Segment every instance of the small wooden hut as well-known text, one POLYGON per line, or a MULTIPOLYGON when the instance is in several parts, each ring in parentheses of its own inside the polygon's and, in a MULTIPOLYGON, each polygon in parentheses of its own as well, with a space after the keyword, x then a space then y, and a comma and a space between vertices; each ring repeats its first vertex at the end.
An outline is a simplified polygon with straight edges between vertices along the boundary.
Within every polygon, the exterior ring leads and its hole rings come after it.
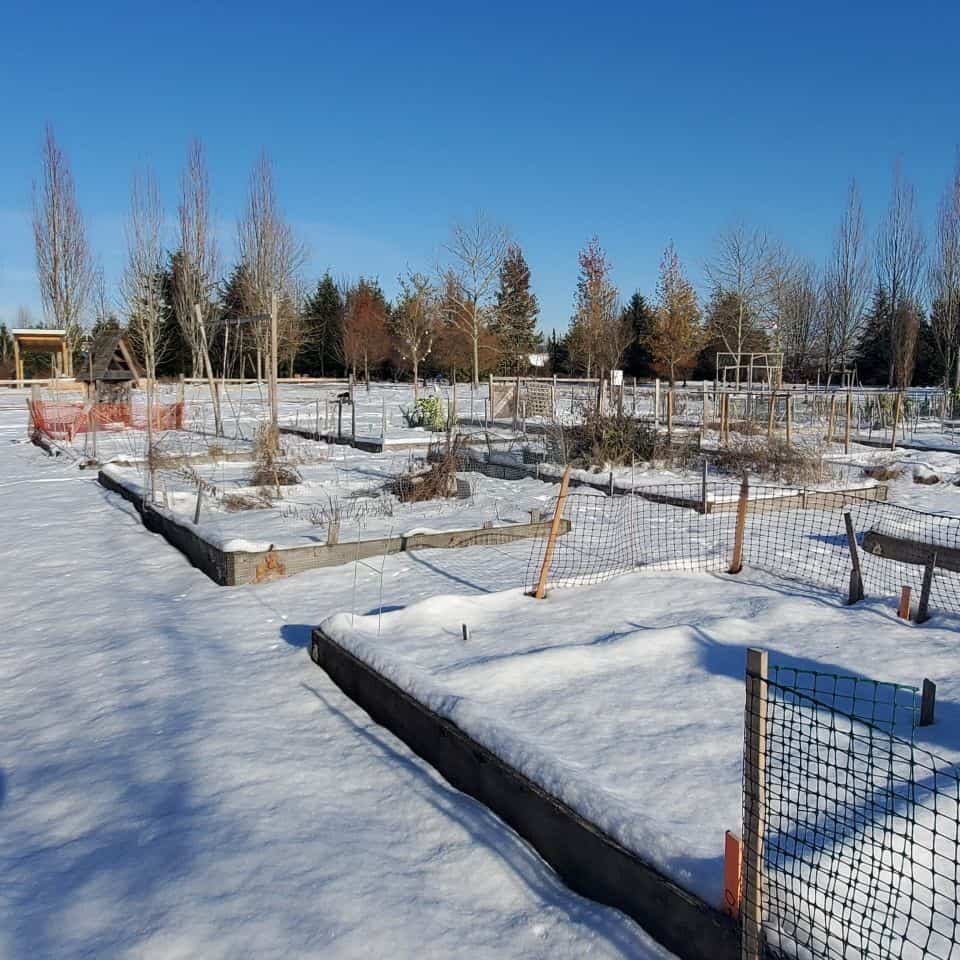
POLYGON ((76 379, 87 384, 88 397, 92 389, 94 402, 105 404, 129 404, 131 400, 131 390, 133 386, 140 386, 145 373, 137 360, 127 337, 121 330, 109 329, 99 333, 92 343, 89 357, 77 372, 76 379))

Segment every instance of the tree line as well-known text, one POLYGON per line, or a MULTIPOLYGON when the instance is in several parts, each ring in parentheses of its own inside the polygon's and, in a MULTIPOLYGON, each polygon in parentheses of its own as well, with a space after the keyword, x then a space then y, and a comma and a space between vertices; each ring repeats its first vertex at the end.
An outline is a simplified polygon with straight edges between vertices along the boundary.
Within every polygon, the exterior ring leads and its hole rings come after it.
MULTIPOLYGON (((595 236, 580 250, 570 325, 544 339, 538 328, 540 310, 523 250, 501 225, 481 215, 453 227, 438 264, 423 272, 409 269, 398 277, 398 294, 388 300, 376 277, 338 278, 328 271, 310 284, 303 279, 307 251, 279 206, 269 157, 261 154, 251 173, 248 195, 236 225, 236 262, 224 266, 213 228, 212 192, 202 143, 191 143, 182 173, 170 247, 164 207, 151 171, 139 171, 133 180, 126 229, 126 261, 118 291, 111 297, 90 250, 68 161, 48 128, 43 145, 40 177, 32 196, 37 275, 46 322, 66 330, 71 347, 79 354, 86 333, 125 327, 150 375, 262 377, 268 351, 270 307, 277 302, 280 375, 391 377, 442 374, 476 381, 490 373, 521 374, 535 370, 590 377, 614 368, 639 377, 711 379, 718 374, 718 354, 730 368, 745 366, 748 354, 782 353, 785 380, 835 382, 854 369, 861 382, 903 387, 918 382, 960 386, 960 166, 945 189, 929 241, 920 226, 914 189, 895 166, 887 213, 869 234, 857 185, 851 182, 828 256, 821 265, 801 258, 763 232, 738 222, 721 233, 705 271, 703 303, 672 242, 665 248, 652 298, 636 291, 623 303, 607 254, 595 236)), ((10 361, 10 333, 0 324, 0 365, 10 361)))

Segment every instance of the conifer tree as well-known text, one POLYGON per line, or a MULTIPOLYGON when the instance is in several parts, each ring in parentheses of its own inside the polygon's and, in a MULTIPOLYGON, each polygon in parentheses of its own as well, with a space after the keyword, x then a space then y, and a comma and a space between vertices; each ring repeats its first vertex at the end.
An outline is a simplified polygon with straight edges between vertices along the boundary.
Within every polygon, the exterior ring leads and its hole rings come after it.
POLYGON ((652 357, 646 342, 652 328, 655 313, 639 290, 632 295, 623 312, 623 319, 633 332, 634 340, 627 352, 625 363, 625 370, 635 377, 650 377, 654 374, 652 357))
POLYGON ((536 294, 530 289, 530 271, 519 245, 511 244, 507 249, 499 274, 499 283, 491 327, 500 344, 502 363, 507 373, 520 373, 529 365, 528 356, 541 344, 541 338, 536 329, 539 306, 536 294))
POLYGON ((305 300, 303 307, 303 317, 305 340, 303 348, 298 356, 296 366, 297 372, 310 375, 327 376, 342 372, 342 366, 338 358, 343 332, 343 303, 341 294, 328 271, 318 282, 316 288, 305 300))
POLYGON ((678 376, 686 376, 695 364, 702 337, 699 308, 695 292, 683 272, 676 250, 671 242, 666 249, 661 263, 657 292, 657 307, 647 341, 656 369, 674 384, 678 376))

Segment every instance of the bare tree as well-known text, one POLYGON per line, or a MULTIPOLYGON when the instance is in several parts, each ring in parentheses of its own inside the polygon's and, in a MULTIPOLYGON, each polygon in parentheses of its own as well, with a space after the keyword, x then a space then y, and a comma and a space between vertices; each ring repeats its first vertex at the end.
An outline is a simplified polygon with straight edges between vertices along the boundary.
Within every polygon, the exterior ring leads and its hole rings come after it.
POLYGON ((93 277, 93 267, 86 236, 83 218, 76 201, 74 182, 67 159, 55 141, 52 129, 48 127, 45 134, 42 156, 42 179, 39 187, 34 183, 33 200, 33 226, 37 273, 44 310, 58 328, 65 330, 71 351, 77 346, 81 335, 83 315, 86 307, 93 277))
POLYGON ((925 241, 917 219, 915 193, 913 187, 903 179, 899 162, 895 167, 890 203, 887 214, 879 228, 876 244, 876 267, 879 286, 885 291, 889 307, 886 326, 890 347, 888 384, 903 387, 909 384, 897 379, 897 372, 913 368, 912 358, 907 362, 900 354, 912 344, 915 349, 916 333, 911 334, 924 261, 925 241))
POLYGON ((438 270, 448 297, 454 297, 455 308, 450 321, 471 341, 474 386, 479 383, 479 345, 490 319, 491 301, 509 244, 507 233, 501 226, 487 219, 481 212, 468 224, 454 224, 450 241, 445 246, 452 262, 446 270, 438 270), (450 273, 457 282, 450 282, 450 273))
MULTIPOLYGON (((245 308, 250 314, 264 316, 270 312, 272 298, 292 300, 296 279, 305 259, 305 248, 294 236, 293 230, 280 211, 274 187, 271 164, 264 151, 252 170, 247 206, 238 224, 238 248, 246 279, 243 294, 247 302, 245 308)), ((265 355, 270 334, 269 323, 263 321, 254 328, 259 356, 265 355)), ((278 338, 283 339, 285 333, 281 328, 278 338)))
POLYGON ((420 273, 408 271, 407 276, 398 278, 401 290, 397 303, 389 318, 389 329, 398 342, 400 356, 410 368, 413 378, 415 400, 419 395, 419 365, 430 353, 439 328, 441 317, 440 305, 436 290, 427 277, 420 273))
POLYGON ((822 297, 816 270, 812 263, 800 263, 795 265, 794 270, 781 295, 779 308, 780 346, 784 354, 784 366, 789 378, 795 382, 804 379, 815 364, 815 352, 821 325, 822 297))
POLYGON ((153 400, 157 366, 164 352, 163 317, 165 305, 163 293, 163 210, 156 181, 149 169, 145 173, 135 175, 132 185, 129 217, 126 229, 127 261, 122 280, 122 297, 127 318, 128 331, 143 363, 146 378, 147 418, 147 458, 152 500, 155 493, 152 463, 153 447, 153 400))
MULTIPOLYGON (((173 282, 173 310, 185 341, 189 347, 191 355, 192 377, 202 376, 203 332, 198 328, 201 320, 210 328, 212 320, 212 293, 216 282, 218 262, 218 254, 214 229, 211 220, 209 179, 202 144, 195 139, 188 148, 187 165, 182 175, 178 208, 178 248, 174 259, 173 282), (200 321, 195 308, 198 303, 202 309, 200 321)), ((208 331, 206 341, 213 340, 208 331)))
POLYGON ((931 305, 931 325, 937 348, 944 362, 945 383, 949 384, 952 376, 955 387, 960 387, 960 164, 959 162, 938 207, 936 227, 931 260, 928 272, 928 286, 931 305))
POLYGON ((745 342, 748 338, 750 317, 754 317, 769 326, 774 282, 777 272, 777 249, 770 242, 766 234, 759 230, 748 229, 742 222, 730 227, 720 235, 713 260, 707 264, 706 275, 716 294, 734 294, 737 305, 737 315, 729 333, 723 331, 724 348, 736 358, 738 387, 745 342))
POLYGON ((846 207, 836 232, 833 249, 826 266, 823 285, 823 348, 828 384, 836 364, 846 369, 854 356, 864 323, 868 300, 870 283, 863 212, 860 196, 855 181, 851 181, 848 191, 846 207))

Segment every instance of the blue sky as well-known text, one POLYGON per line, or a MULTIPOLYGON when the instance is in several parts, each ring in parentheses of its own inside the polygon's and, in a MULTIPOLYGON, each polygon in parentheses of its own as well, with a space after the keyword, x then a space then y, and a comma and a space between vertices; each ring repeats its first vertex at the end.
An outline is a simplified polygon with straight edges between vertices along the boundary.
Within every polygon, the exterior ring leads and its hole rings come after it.
POLYGON ((136 166, 149 163, 157 174, 173 225, 178 179, 190 138, 201 137, 207 150, 225 260, 233 256, 233 223, 244 197, 250 168, 262 147, 271 155, 283 209, 310 249, 309 276, 330 268, 336 276, 377 275, 390 293, 399 270, 434 266, 451 223, 481 210, 504 223, 528 255, 546 329, 568 324, 579 248, 595 233, 607 250, 624 296, 638 288, 652 295, 662 249, 671 238, 697 284, 718 232, 735 219, 765 228, 803 255, 820 260, 828 249, 851 176, 860 184, 871 229, 883 213, 895 159, 917 188, 923 222, 929 227, 960 143, 960 3, 834 3, 399 4, 225 3, 144 5, 124 3, 17 5, 4 11, 5 41, 0 73, 0 320, 11 321, 20 303, 40 313, 29 220, 31 181, 36 177, 43 126, 50 123, 71 161, 92 243, 110 281, 120 274, 130 178, 136 166))

